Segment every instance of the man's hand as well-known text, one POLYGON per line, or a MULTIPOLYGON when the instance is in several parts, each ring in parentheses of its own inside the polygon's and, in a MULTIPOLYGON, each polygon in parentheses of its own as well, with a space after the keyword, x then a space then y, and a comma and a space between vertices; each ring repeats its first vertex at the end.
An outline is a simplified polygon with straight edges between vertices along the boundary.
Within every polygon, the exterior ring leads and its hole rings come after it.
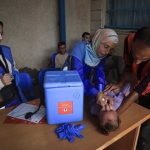
POLYGON ((1 80, 4 85, 8 85, 12 84, 12 78, 10 74, 4 74, 1 79, 1 80))
POLYGON ((105 95, 106 94, 113 91, 115 93, 119 93, 121 89, 121 85, 119 84, 110 84, 108 85, 107 85, 104 91, 105 95))

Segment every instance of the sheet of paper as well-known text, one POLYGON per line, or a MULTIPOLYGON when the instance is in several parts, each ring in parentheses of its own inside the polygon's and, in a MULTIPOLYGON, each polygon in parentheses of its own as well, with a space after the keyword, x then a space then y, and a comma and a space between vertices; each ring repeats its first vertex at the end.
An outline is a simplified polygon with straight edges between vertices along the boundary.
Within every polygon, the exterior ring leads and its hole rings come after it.
POLYGON ((5 105, 4 107, 0 107, 0 110, 5 109, 5 105))
POLYGON ((20 119, 25 120, 31 121, 31 122, 35 123, 39 123, 41 119, 45 116, 45 109, 42 105, 40 109, 40 110, 29 119, 25 119, 25 114, 28 112, 35 112, 33 111, 37 110, 38 106, 24 103, 21 104, 17 107, 7 114, 9 116, 20 119))

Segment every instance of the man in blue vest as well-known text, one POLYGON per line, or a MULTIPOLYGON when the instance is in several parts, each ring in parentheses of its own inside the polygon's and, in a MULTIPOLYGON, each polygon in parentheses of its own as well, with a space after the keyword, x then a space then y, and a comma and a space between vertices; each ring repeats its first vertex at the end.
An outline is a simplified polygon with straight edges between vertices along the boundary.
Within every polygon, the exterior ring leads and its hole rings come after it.
MULTIPOLYGON (((25 78, 30 79, 29 75, 26 73, 24 73, 20 74, 16 68, 15 65, 15 63, 12 56, 11 49, 8 47, 4 45, 0 45, 0 107, 4 106, 8 107, 12 105, 17 104, 24 102, 26 102, 26 99, 23 93, 21 87, 22 83, 21 79, 26 80, 25 78)), ((3 22, 0 21, 0 42, 2 41, 3 37, 3 22)))

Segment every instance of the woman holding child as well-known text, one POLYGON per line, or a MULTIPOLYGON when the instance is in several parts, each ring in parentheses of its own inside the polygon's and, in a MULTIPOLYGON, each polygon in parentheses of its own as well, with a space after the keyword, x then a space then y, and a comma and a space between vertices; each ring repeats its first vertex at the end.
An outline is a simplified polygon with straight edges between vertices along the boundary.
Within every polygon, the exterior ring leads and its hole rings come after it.
POLYGON ((102 91, 103 91, 106 84, 104 70, 105 60, 112 49, 113 49, 117 46, 118 42, 118 36, 116 32, 114 30, 110 29, 101 29, 97 30, 93 38, 91 43, 80 42, 75 45, 72 51, 71 66, 72 70, 77 70, 83 82, 84 86, 84 91, 85 95, 91 96, 91 112, 93 115, 97 115, 99 117, 101 113, 101 119, 103 115, 104 117, 104 121, 111 117, 112 119, 115 123, 115 126, 113 123, 113 130, 118 127, 119 121, 119 120, 118 116, 115 111, 109 111, 113 109, 112 104, 113 106, 113 100, 108 97, 109 96, 103 94, 102 91), (106 110, 108 110, 108 112, 106 115, 102 112, 106 110), (100 108, 99 105, 103 107, 100 112, 100 108), (109 102, 107 105, 105 99, 109 102))
MULTIPOLYGON (((84 86, 84 91, 85 95, 88 95, 93 97, 93 102, 91 103, 96 103, 97 100, 100 100, 101 105, 103 105, 103 101, 99 98, 101 98, 101 92, 104 88, 105 84, 104 63, 105 59, 111 50, 115 48, 117 46, 118 42, 118 36, 116 32, 114 30, 110 29, 101 29, 97 30, 93 38, 91 43, 86 43, 82 41, 76 44, 73 49, 72 52, 71 57, 72 55, 71 62, 71 67, 73 70, 77 70, 83 82, 84 86), (94 85, 93 83, 94 80, 94 85)), ((111 107, 111 104, 110 106, 107 107, 111 107)))

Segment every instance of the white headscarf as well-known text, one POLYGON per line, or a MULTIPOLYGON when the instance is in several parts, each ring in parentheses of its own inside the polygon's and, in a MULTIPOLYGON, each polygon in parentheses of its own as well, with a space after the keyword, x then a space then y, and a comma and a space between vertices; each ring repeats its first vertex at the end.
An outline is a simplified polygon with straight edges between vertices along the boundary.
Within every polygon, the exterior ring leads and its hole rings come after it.
POLYGON ((114 30, 110 29, 98 29, 95 34, 93 38, 92 39, 92 46, 89 44, 87 44, 86 49, 85 60, 84 60, 87 65, 92 66, 93 66, 93 67, 98 65, 100 62, 102 58, 103 58, 105 57, 98 56, 96 52, 100 45, 102 43, 111 41, 112 42, 115 44, 117 44, 119 42, 117 33, 114 30))

